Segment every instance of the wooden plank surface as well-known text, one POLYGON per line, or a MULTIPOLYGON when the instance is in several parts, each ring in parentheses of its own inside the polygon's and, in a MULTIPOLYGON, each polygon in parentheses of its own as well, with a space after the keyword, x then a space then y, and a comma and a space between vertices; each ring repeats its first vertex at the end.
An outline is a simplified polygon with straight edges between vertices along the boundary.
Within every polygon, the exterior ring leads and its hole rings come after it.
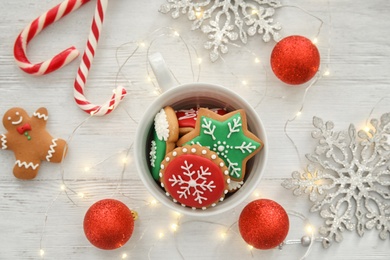
MULTIPOLYGON (((282 1, 285 6, 295 5, 301 8, 285 7, 279 9, 275 17, 283 26, 282 36, 298 34, 312 39, 316 36, 320 23, 314 16, 323 20, 324 24, 318 37, 318 47, 322 56, 321 71, 329 67, 330 75, 322 78, 307 92, 301 116, 287 126, 287 132, 297 146, 299 158, 284 129, 285 123, 299 111, 307 85, 293 87, 285 85, 275 78, 269 66, 269 59, 274 43, 265 44, 260 37, 251 37, 245 48, 230 47, 224 61, 211 63, 203 46, 207 38, 199 31, 190 31, 191 24, 185 17, 175 20, 156 11, 165 0, 110 1, 103 33, 92 71, 88 79, 86 96, 98 105, 107 99, 117 84, 125 85, 129 93, 119 108, 106 118, 89 118, 73 135, 72 132, 89 116, 75 106, 73 98, 73 83, 79 60, 60 70, 44 77, 33 77, 22 72, 15 64, 12 54, 14 39, 27 24, 60 1, 15 0, 0 2, 0 114, 15 106, 21 106, 31 114, 41 106, 47 107, 50 115, 47 127, 53 135, 67 139, 72 137, 68 156, 63 164, 64 171, 63 178, 68 187, 78 193, 85 193, 85 198, 69 193, 74 203, 61 191, 62 179, 60 165, 46 163, 42 167, 37 178, 30 181, 18 181, 12 174, 14 158, 12 152, 2 151, 0 161, 0 259, 122 259, 126 253, 128 259, 180 259, 180 253, 186 259, 299 259, 307 250, 299 245, 286 246, 283 250, 250 251, 237 232, 237 224, 224 240, 220 238, 221 232, 237 221, 240 210, 256 196, 252 194, 237 208, 225 214, 203 219, 181 216, 181 225, 177 233, 173 234, 169 226, 177 220, 175 213, 160 204, 149 205, 153 199, 141 182, 134 164, 133 149, 121 179, 123 152, 134 143, 136 127, 146 108, 156 97, 156 88, 147 77, 154 79, 146 62, 147 47, 142 47, 127 62, 116 80, 119 67, 115 56, 122 65, 140 42, 151 43, 150 52, 161 52, 173 73, 181 83, 194 82, 186 46, 165 26, 177 30, 190 47, 192 60, 203 59, 199 70, 195 63, 194 74, 200 73, 200 81, 221 84, 239 93, 255 107, 267 130, 269 159, 263 178, 256 191, 261 197, 275 200, 287 209, 302 213, 317 227, 323 222, 317 213, 309 213, 310 203, 306 197, 297 198, 281 186, 282 181, 291 176, 291 172, 304 169, 307 163, 304 155, 313 151, 315 144, 311 137, 313 115, 333 121, 337 130, 345 130, 351 122, 361 129, 374 106, 373 118, 389 111, 389 98, 376 105, 382 98, 389 97, 390 45, 389 21, 390 2, 385 0, 369 1, 348 1, 314 0, 282 1), (140 214, 132 238, 124 247, 114 251, 101 251, 90 245, 83 234, 82 220, 89 206, 98 200, 111 197, 121 200, 140 214), (262 61, 256 65, 253 53, 262 61), (164 233, 164 237, 159 240, 159 233, 164 233), (41 247, 46 254, 40 256, 41 247), (87 173, 85 167, 91 168, 87 173)), ((28 55, 31 61, 42 61, 72 44, 83 51, 96 2, 92 1, 54 25, 49 27, 29 44, 28 55)), ((344 232, 344 241, 325 250, 316 242, 308 259, 389 259, 389 241, 379 240, 377 231, 367 231, 363 238, 352 232, 344 232)), ((300 239, 305 232, 301 219, 291 217, 291 228, 287 239, 300 239)))

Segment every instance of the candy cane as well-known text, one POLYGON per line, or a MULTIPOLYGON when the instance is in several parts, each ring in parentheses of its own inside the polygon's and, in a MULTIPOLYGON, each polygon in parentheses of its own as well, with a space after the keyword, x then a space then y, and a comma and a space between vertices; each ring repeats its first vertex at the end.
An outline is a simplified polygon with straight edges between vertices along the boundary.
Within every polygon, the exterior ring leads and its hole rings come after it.
POLYGON ((73 46, 61 52, 50 59, 43 62, 33 64, 28 60, 26 53, 26 49, 29 42, 44 29, 49 25, 57 21, 68 14, 76 10, 81 6, 90 1, 91 0, 67 0, 54 7, 37 18, 24 28, 17 38, 14 45, 14 57, 18 66, 27 73, 35 75, 44 75, 63 67, 75 59, 79 54, 78 50, 73 46))
POLYGON ((88 101, 84 95, 84 90, 89 71, 91 67, 94 57, 98 42, 104 19, 105 13, 107 7, 108 1, 106 0, 97 0, 97 4, 94 17, 91 28, 86 48, 81 61, 74 84, 74 97, 77 104, 81 109, 88 113, 92 115, 101 116, 108 114, 114 110, 119 104, 122 99, 123 99, 127 92, 122 86, 118 86, 114 91, 114 93, 109 101, 102 106, 98 106, 93 104, 88 101))
MULTIPOLYGON (((79 51, 73 46, 65 50, 46 61, 34 64, 29 61, 26 54, 27 45, 33 38, 49 25, 57 21, 68 14, 76 10, 81 6, 91 0, 65 0, 65 1, 51 9, 33 21, 20 33, 15 42, 14 49, 14 57, 18 66, 27 73, 35 75, 42 75, 47 74, 61 68, 71 62, 79 55, 79 51)), ((106 115, 116 108, 127 93, 125 89, 120 86, 115 89, 111 99, 102 106, 94 105, 87 100, 84 95, 84 90, 89 71, 94 57, 103 23, 108 0, 97 0, 97 5, 90 33, 87 44, 74 84, 74 97, 77 104, 81 109, 88 113, 99 116, 106 115)))

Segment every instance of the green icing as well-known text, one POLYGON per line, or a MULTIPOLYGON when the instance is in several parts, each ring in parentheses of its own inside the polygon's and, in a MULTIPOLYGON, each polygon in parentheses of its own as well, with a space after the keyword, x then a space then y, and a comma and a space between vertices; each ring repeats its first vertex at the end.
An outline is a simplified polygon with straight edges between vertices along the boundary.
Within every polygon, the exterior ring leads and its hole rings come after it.
POLYGON ((229 170, 230 176, 234 179, 241 180, 244 173, 242 172, 243 160, 251 154, 261 146, 260 143, 244 135, 242 124, 241 113, 237 113, 223 122, 204 116, 201 117, 200 132, 198 136, 186 143, 187 144, 198 144, 207 147, 215 152, 223 159, 229 170))
POLYGON ((30 137, 27 131, 23 134, 27 137, 27 140, 31 140, 31 135, 30 137))
POLYGON ((153 139, 151 142, 151 147, 149 156, 150 160, 151 171, 153 178, 157 181, 160 179, 159 175, 161 164, 165 156, 166 152, 166 142, 158 138, 156 131, 153 131, 153 139))

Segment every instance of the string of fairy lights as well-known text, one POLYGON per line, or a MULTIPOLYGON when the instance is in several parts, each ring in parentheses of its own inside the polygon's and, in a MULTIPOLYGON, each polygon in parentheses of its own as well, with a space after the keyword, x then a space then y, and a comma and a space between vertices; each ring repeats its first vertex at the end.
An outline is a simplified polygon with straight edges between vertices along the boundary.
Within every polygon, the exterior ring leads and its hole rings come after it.
MULTIPOLYGON (((203 61, 192 44, 188 44, 178 30, 170 27, 164 27, 156 30, 143 40, 124 43, 117 48, 116 55, 117 64, 119 69, 116 75, 115 84, 121 79, 126 81, 126 84, 135 85, 123 71, 124 67, 131 61, 135 54, 141 52, 145 53, 145 64, 152 47, 157 44, 158 39, 163 38, 170 38, 179 39, 180 44, 183 44, 190 61, 191 74, 194 82, 198 82, 200 78, 203 61), (128 54, 124 62, 119 62, 118 53, 124 46, 135 46, 133 50, 128 54), (195 63, 197 68, 195 73, 195 67, 193 63, 195 63)), ((157 243, 161 243, 168 235, 172 235, 174 239, 176 249, 181 259, 185 258, 177 243, 178 238, 180 231, 184 226, 202 222, 218 226, 220 242, 224 242, 229 234, 239 236, 238 232, 234 229, 236 222, 228 226, 216 222, 200 220, 184 220, 184 216, 180 213, 176 212, 172 212, 172 220, 169 226, 159 229, 154 230, 155 234, 155 242, 148 250, 148 259, 152 258, 153 251, 157 243)), ((125 148, 92 165, 88 165, 80 166, 80 172, 88 173, 92 171, 98 166, 106 162, 113 157, 120 157, 120 178, 111 197, 118 195, 126 197, 133 201, 137 201, 142 205, 134 205, 133 210, 139 210, 143 208, 153 209, 160 203, 154 198, 142 200, 137 200, 129 197, 120 190, 129 165, 133 163, 133 159, 131 153, 133 147, 132 143, 125 148)), ((39 254, 41 258, 45 257, 45 252, 44 240, 47 222, 49 217, 50 210, 61 195, 65 194, 72 203, 77 206, 75 199, 90 199, 94 196, 81 191, 77 191, 68 185, 65 176, 66 174, 64 164, 68 163, 65 157, 60 167, 61 175, 61 184, 58 192, 48 206, 44 218, 44 222, 40 239, 40 243, 39 254)), ((286 136, 292 144, 300 160, 298 147, 288 133, 288 126, 302 115, 306 101, 308 92, 324 77, 330 76, 330 48, 328 47, 323 69, 319 71, 314 79, 304 88, 301 102, 298 110, 293 117, 287 120, 284 126, 284 132, 286 136)), ((285 241, 281 247, 297 244, 300 244, 308 248, 301 259, 305 259, 309 254, 314 242, 324 242, 324 238, 320 238, 315 237, 315 228, 304 215, 293 211, 288 211, 289 216, 296 217, 302 220, 305 225, 302 238, 285 241)), ((260 58, 253 52, 244 46, 233 45, 240 48, 249 54, 253 59, 252 64, 262 66, 267 82, 268 78, 265 65, 260 58)), ((146 75, 144 83, 152 84, 153 92, 157 97, 161 92, 148 66, 146 66, 146 75)), ((92 114, 74 128, 67 141, 70 147, 74 137, 79 129, 89 122, 94 115, 92 114)), ((299 9, 321 22, 317 34, 312 40, 315 45, 319 43, 318 37, 320 33, 323 22, 320 18, 312 15, 301 8, 299 9)), ((229 74, 240 82, 244 86, 250 85, 250 80, 239 77, 230 69, 229 74)), ((119 259, 130 259, 130 249, 124 249, 118 255, 119 259)), ((257 108, 267 96, 267 84, 262 93, 262 99, 253 107, 257 108)), ((122 106, 120 109, 126 113, 131 122, 139 123, 132 118, 130 113, 122 106)), ((138 239, 132 238, 133 243, 137 243, 142 240, 146 231, 145 229, 140 235, 138 239)), ((252 198, 257 198, 262 197, 258 190, 252 194, 252 198)), ((198 19, 202 17, 204 11, 200 10, 195 13, 198 19)), ((386 97, 377 102, 370 113, 369 118, 374 110, 386 97)), ((246 250, 253 256, 252 252, 253 247, 249 245, 246 250)), ((229 69, 229 65, 221 58, 226 67, 229 69)), ((327 36, 330 42, 330 29, 327 36)), ((172 73, 178 83, 180 83, 173 73, 172 73)), ((367 125, 366 131, 370 131, 367 125)), ((258 10, 253 10, 253 14, 258 10)), ((288 7, 298 7, 292 6, 285 6, 288 7)), ((331 22, 330 16, 328 21, 331 22)))
MULTIPOLYGON (((190 65, 193 81, 198 82, 200 77, 202 60, 199 56, 194 46, 187 43, 176 29, 168 27, 158 29, 151 33, 149 37, 145 40, 125 43, 117 48, 116 56, 116 60, 119 68, 115 78, 116 83, 121 75, 129 84, 134 85, 122 71, 124 67, 138 51, 144 50, 146 53, 145 63, 152 47, 159 38, 166 37, 178 38, 185 47, 190 60, 190 65), (121 65, 118 58, 118 52, 123 46, 135 44, 135 48, 125 60, 121 65), (192 62, 192 56, 191 49, 195 54, 195 58, 198 68, 198 73, 196 76, 192 62)), ((83 192, 76 191, 67 185, 65 178, 64 164, 66 161, 65 157, 61 165, 61 182, 60 191, 49 205, 45 214, 44 226, 41 234, 39 255, 43 258, 45 253, 43 242, 45 231, 50 209, 57 200, 61 194, 65 193, 68 198, 73 204, 77 205, 68 193, 76 195, 80 199, 85 199, 90 197, 83 192)), ((132 143, 128 148, 116 153, 97 163, 93 166, 84 166, 82 171, 87 173, 116 155, 126 153, 122 160, 122 166, 121 177, 113 195, 117 192, 125 196, 124 194, 119 192, 119 188, 123 180, 124 175, 127 166, 132 159, 129 153, 132 147, 132 143)), ((191 223, 192 222, 182 222, 182 214, 174 212, 175 220, 170 224, 168 229, 174 234, 175 238, 181 226, 191 223)), ((156 95, 161 94, 160 90, 155 82, 148 66, 146 66, 146 81, 152 84, 156 95)), ((226 239, 229 232, 233 232, 232 227, 235 223, 228 227, 215 222, 209 222, 210 224, 219 225, 225 228, 219 236, 222 240, 226 239)), ((78 125, 73 131, 68 139, 69 146, 78 129, 88 122, 90 118, 95 115, 92 114, 78 125)), ((253 64, 261 64, 261 59, 252 51, 244 47, 233 44, 235 46, 243 49, 253 57, 253 64)), ((143 206, 154 207, 159 203, 153 197, 150 201, 143 201, 143 206)), ((238 76, 231 70, 230 74, 241 82, 243 86, 249 85, 249 81, 245 79, 240 80, 238 76)), ((305 101, 306 94, 308 90, 316 81, 316 79, 310 86, 306 88, 300 111, 298 113, 302 112, 305 101)), ((162 231, 158 231, 156 235, 157 241, 162 240, 166 234, 162 231)), ((256 107, 260 105, 262 100, 266 97, 267 86, 266 86, 263 97, 256 107)), ((308 229, 311 237, 313 237, 313 228, 309 225, 308 229)), ((185 258, 178 247, 175 248, 183 260, 185 258)), ((199 18, 203 15, 203 11, 198 11, 195 15, 199 18)), ((148 254, 149 260, 154 247, 154 244, 149 250, 148 254)), ((317 37, 320 32, 320 27, 316 37, 313 39, 313 43, 318 43, 317 37)), ((123 253, 120 259, 126 259, 129 254, 123 253)), ((253 197, 260 197, 259 192, 255 192, 253 197)), ((286 241, 286 245, 295 243, 295 241, 286 241)), ((172 74, 179 84, 180 83, 173 72, 172 74)), ((248 246, 249 251, 253 250, 253 246, 248 246)), ((328 76, 330 72, 326 71, 324 75, 328 76)), ((310 248, 315 239, 311 239, 310 248)), ((135 121, 127 111, 130 119, 135 121)), ((222 62, 226 63, 222 57, 222 62)), ((262 64, 263 68, 266 65, 262 64)))

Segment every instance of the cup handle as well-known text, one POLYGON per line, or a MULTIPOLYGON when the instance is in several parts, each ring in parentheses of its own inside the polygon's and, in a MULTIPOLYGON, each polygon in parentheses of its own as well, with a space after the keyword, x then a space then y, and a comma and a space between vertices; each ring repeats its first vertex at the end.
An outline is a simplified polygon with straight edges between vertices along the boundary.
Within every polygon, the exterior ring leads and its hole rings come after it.
POLYGON ((165 62, 165 61, 162 56, 161 53, 157 52, 150 55, 149 55, 148 59, 159 86, 163 92, 177 85, 178 85, 175 80, 173 76, 165 62))

